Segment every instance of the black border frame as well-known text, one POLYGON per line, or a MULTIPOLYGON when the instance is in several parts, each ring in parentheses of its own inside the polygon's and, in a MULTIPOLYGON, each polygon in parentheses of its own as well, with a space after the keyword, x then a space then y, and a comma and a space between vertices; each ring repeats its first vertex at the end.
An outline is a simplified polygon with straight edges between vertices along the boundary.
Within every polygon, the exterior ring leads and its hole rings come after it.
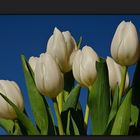
MULTIPOLYGON (((0 0, 0 15, 43 15, 50 14, 61 15, 59 14, 68 15, 74 14, 79 15, 85 15, 100 14, 104 15, 105 14, 116 15, 121 14, 128 15, 136 15, 140 14, 140 0, 0 0)), ((38 140, 53 139, 58 139, 62 140, 69 139, 67 140, 74 139, 80 139, 78 140, 86 139, 90 140, 95 139, 95 140, 104 139, 109 139, 107 140, 114 139, 127 139, 125 140, 132 139, 139 139, 139 136, 0 136, 1 140, 5 139, 14 140, 18 139, 23 140, 34 139, 32 140, 40 139, 38 140)))
POLYGON ((139 14, 140 12, 140 1, 138 0, 0 0, 0 14, 139 14))

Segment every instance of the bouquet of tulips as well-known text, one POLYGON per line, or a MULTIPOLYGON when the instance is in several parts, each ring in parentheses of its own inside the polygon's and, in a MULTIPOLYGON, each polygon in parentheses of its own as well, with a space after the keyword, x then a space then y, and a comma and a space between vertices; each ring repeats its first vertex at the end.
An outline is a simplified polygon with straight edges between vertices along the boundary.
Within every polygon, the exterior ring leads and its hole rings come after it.
POLYGON ((140 119, 139 115, 140 103, 140 84, 139 80, 140 76, 140 50, 139 41, 136 28, 132 22, 128 22, 122 21, 118 26, 113 38, 111 45, 111 53, 112 57, 103 58, 99 57, 92 47, 87 46, 81 47, 82 37, 77 44, 70 31, 62 32, 55 27, 53 34, 49 39, 47 45, 47 50, 38 57, 30 57, 28 61, 25 56, 21 54, 21 59, 31 108, 35 122, 32 122, 27 113, 24 107, 24 103, 21 91, 18 85, 14 81, 4 80, 0 80, 0 125, 9 135, 87 135, 88 120, 89 116, 91 117, 92 133, 94 135, 129 135, 140 134, 140 119), (79 101, 80 92, 82 87, 87 88, 87 100, 85 97, 86 105, 85 113, 79 101), (132 85, 129 81, 128 66, 138 63, 133 77, 132 85), (54 106, 55 114, 52 114, 46 96, 51 99, 54 106), (54 117, 58 118, 55 124, 54 122, 54 117))

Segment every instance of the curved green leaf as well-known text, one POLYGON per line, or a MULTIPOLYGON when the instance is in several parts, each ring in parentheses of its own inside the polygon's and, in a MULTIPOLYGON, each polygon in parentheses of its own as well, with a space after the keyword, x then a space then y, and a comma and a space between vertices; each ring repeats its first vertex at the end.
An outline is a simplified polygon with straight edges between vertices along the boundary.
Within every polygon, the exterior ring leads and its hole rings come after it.
POLYGON ((82 39, 83 39, 81 35, 78 43, 77 46, 78 49, 80 49, 82 43, 82 39))
POLYGON ((14 130, 13 135, 22 135, 21 129, 19 125, 18 120, 15 120, 14 123, 14 130))
POLYGON ((62 121, 65 133, 69 135, 78 135, 80 132, 80 134, 84 135, 85 134, 84 125, 83 113, 81 107, 80 103, 78 102, 79 98, 80 90, 81 89, 80 85, 76 85, 78 86, 75 86, 67 97, 67 98, 63 106, 62 112, 61 113, 62 121), (78 127, 78 131, 77 130, 78 127), (79 131, 79 133, 77 132, 79 131))
POLYGON ((63 106, 62 111, 66 111, 71 108, 76 109, 79 97, 81 87, 79 86, 81 85, 76 85, 74 89, 73 87, 73 89, 68 96, 66 101, 63 106))
POLYGON ((128 135, 130 121, 131 115, 131 105, 132 93, 132 89, 130 89, 125 98, 120 106, 116 115, 116 117, 112 128, 111 135, 128 135))
POLYGON ((139 110, 138 107, 131 104, 131 124, 129 125, 134 125, 136 128, 137 126, 139 114, 139 110))
POLYGON ((111 132, 114 120, 119 107, 119 88, 118 85, 115 89, 114 97, 113 98, 113 102, 111 107, 111 111, 110 112, 108 121, 106 129, 106 133, 104 134, 110 134, 111 132))
POLYGON ((104 134, 108 120, 110 109, 110 92, 108 76, 108 72, 107 65, 105 61, 106 60, 101 59, 99 63, 98 61, 96 64, 97 73, 97 77, 95 81, 90 89, 89 97, 88 98, 88 102, 89 110, 92 122, 93 135, 100 135, 104 134))

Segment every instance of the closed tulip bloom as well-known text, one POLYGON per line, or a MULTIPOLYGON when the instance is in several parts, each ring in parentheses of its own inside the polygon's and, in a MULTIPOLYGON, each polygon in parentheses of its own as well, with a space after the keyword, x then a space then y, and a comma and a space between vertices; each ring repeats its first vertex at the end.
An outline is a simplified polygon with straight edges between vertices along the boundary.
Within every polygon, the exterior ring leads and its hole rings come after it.
POLYGON ((136 28, 132 22, 128 22, 122 21, 117 28, 117 29, 114 35, 111 46, 111 54, 114 60, 118 63, 122 65, 127 66, 135 64, 138 60, 140 55, 140 50, 139 41, 137 33, 136 28))
POLYGON ((35 74, 35 82, 38 89, 42 95, 49 96, 50 98, 54 98, 63 90, 64 84, 63 74, 61 72, 58 65, 56 63, 54 59, 46 52, 46 53, 40 55, 39 60, 37 61, 34 74, 35 74))
MULTIPOLYGON (((0 93, 1 93, 7 97, 9 99, 18 107, 20 111, 23 111, 24 107, 23 97, 22 96, 21 91, 17 84, 13 81, 5 80, 0 80, 0 93)), ((2 96, 0 96, 0 118, 9 119, 16 119, 17 117, 17 116, 14 110, 10 104, 6 102, 2 96)))
POLYGON ((35 67, 37 62, 39 58, 37 57, 33 57, 33 56, 29 58, 29 63, 34 73, 35 70, 35 67))
POLYGON ((62 32, 56 28, 55 28, 52 36, 49 38, 47 46, 47 52, 52 55, 52 56, 58 64, 62 72, 65 72, 63 73, 70 71, 72 67, 73 58, 72 55, 77 49, 77 47, 76 43, 74 39, 71 35, 69 31, 63 32, 62 32))
POLYGON ((75 55, 72 68, 74 77, 82 86, 88 87, 92 85, 96 78, 97 73, 96 70, 96 61, 100 60, 99 59, 96 53, 91 47, 87 46, 86 46, 81 49, 83 50, 78 50, 76 54, 75 55))
MULTIPOLYGON (((116 63, 111 57, 107 57, 107 59, 106 59, 109 75, 109 81, 110 87, 112 90, 113 91, 114 91, 116 86, 119 85, 120 87, 121 79, 121 72, 122 66, 116 63)), ((125 84, 124 91, 128 88, 129 84, 129 77, 127 72, 125 84)))

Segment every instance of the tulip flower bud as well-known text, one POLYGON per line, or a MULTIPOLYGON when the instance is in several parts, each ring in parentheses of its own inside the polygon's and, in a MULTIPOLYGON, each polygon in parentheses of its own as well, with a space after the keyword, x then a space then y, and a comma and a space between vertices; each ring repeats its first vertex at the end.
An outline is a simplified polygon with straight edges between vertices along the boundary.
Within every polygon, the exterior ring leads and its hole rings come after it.
MULTIPOLYGON (((23 111, 24 107, 24 104, 22 95, 20 89, 17 84, 13 81, 5 80, 0 80, 0 93, 1 93, 7 97, 9 99, 18 107, 20 111, 23 111)), ((6 119, 16 119, 17 116, 14 110, 10 104, 6 102, 2 96, 0 96, 0 117, 6 119)))
POLYGON ((34 73, 35 70, 35 67, 37 62, 39 58, 37 57, 32 57, 34 56, 30 57, 29 62, 30 65, 34 73))
POLYGON ((140 55, 140 50, 139 41, 136 29, 133 23, 132 22, 128 22, 122 21, 117 28, 117 29, 113 38, 111 46, 111 54, 114 60, 118 63, 122 65, 127 66, 135 64, 138 60, 140 55))
MULTIPOLYGON (((122 66, 116 63, 111 57, 107 57, 107 59, 106 59, 109 75, 109 81, 110 87, 112 90, 113 91, 114 91, 117 84, 120 86, 121 80, 121 72, 122 66)), ((129 79, 128 72, 127 72, 125 84, 124 91, 128 88, 129 84, 129 79)))
POLYGON ((74 51, 75 52, 77 50, 77 46, 75 41, 73 37, 71 35, 69 31, 64 32, 60 32, 57 28, 55 28, 52 36, 49 38, 47 46, 47 52, 52 55, 52 56, 58 64, 62 72, 65 72, 63 73, 70 71, 72 67, 72 61, 71 57, 74 51))
POLYGON ((96 53, 91 47, 86 46, 81 49, 83 50, 78 50, 76 54, 75 55, 72 68, 74 77, 82 86, 88 87, 92 85, 96 78, 97 73, 96 70, 96 61, 99 61, 99 59, 96 53))
POLYGON ((35 82, 37 87, 41 94, 45 95, 46 96, 50 96, 48 97, 54 98, 63 90, 64 84, 63 74, 61 72, 58 65, 56 63, 54 59, 46 52, 46 53, 40 55, 40 56, 36 64, 35 70, 34 75, 35 73, 35 82))

